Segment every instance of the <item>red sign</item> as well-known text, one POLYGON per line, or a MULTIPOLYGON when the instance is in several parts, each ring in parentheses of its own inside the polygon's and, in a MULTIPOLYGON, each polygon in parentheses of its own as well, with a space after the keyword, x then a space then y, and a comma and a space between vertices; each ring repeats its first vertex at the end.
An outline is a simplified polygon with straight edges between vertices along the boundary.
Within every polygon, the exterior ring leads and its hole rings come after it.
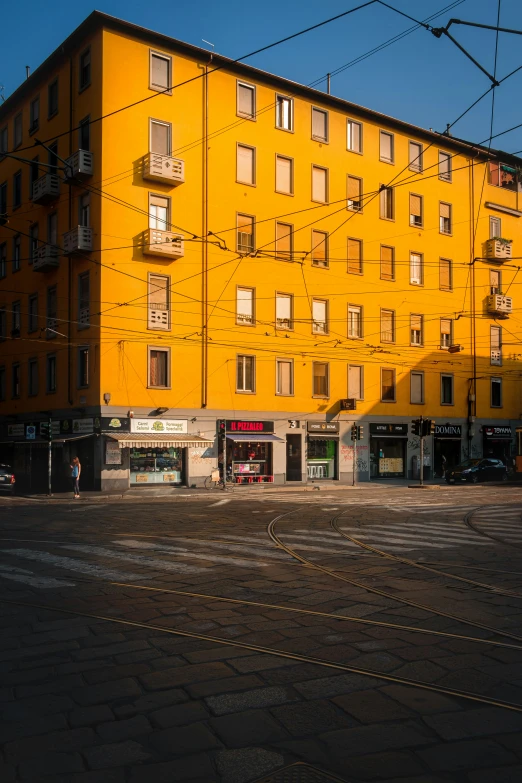
POLYGON ((233 420, 225 420, 225 426, 226 432, 249 433, 274 433, 274 421, 255 421, 233 420))

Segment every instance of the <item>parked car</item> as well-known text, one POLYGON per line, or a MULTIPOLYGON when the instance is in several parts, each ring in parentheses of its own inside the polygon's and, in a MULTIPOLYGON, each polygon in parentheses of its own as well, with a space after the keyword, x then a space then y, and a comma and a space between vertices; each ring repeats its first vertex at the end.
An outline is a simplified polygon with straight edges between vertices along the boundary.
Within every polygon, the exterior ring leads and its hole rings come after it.
POLYGON ((457 483, 466 481, 473 483, 478 483, 484 481, 508 481, 508 472, 507 468, 501 460, 492 457, 469 459, 459 465, 446 471, 445 476, 446 483, 457 483))
POLYGON ((0 464, 0 490, 6 490, 4 491, 14 492, 15 478, 12 468, 8 464, 0 464))

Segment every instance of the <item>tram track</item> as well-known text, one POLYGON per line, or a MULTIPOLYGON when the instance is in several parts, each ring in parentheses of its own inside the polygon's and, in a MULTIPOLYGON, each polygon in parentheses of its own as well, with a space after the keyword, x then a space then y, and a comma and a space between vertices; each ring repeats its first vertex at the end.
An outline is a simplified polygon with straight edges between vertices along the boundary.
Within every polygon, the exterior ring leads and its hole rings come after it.
MULTIPOLYGON (((522 549, 522 544, 518 543, 519 542, 508 541, 498 536, 493 535, 483 530, 472 522, 472 518, 478 509, 473 509, 464 516, 464 522, 470 530, 479 535, 507 547, 511 548, 522 549)), ((495 504, 489 504, 491 505, 478 507, 481 509, 498 507, 495 504)))

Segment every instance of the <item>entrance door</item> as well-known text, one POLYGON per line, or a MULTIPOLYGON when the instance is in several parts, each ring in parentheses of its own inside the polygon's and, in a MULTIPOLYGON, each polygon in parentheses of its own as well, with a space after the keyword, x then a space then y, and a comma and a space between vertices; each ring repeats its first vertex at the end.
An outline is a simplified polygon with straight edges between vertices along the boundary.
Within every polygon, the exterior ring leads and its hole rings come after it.
POLYGON ((286 434, 286 481, 302 481, 302 438, 301 434, 286 434))

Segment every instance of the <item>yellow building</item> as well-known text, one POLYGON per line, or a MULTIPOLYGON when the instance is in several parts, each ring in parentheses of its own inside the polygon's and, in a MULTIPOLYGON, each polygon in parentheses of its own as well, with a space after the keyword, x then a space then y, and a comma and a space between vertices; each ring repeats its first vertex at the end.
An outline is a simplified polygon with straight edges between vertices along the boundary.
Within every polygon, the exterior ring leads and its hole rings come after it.
POLYGON ((100 488, 201 483, 221 457, 234 477, 244 482, 337 480, 351 483, 354 460, 351 425, 363 425, 363 436, 357 444, 358 480, 411 475, 420 444, 411 434, 411 420, 420 416, 436 421, 435 435, 426 439, 426 465, 433 474, 466 456, 492 454, 508 461, 522 408, 518 344, 517 259, 522 256, 520 158, 420 128, 94 11, 0 108, 0 204, 0 313, 3 344, 0 362, 0 405, 5 459, 14 460, 21 483, 34 491, 45 478, 46 426, 51 418, 56 487, 74 451, 81 456, 85 486, 100 488))

